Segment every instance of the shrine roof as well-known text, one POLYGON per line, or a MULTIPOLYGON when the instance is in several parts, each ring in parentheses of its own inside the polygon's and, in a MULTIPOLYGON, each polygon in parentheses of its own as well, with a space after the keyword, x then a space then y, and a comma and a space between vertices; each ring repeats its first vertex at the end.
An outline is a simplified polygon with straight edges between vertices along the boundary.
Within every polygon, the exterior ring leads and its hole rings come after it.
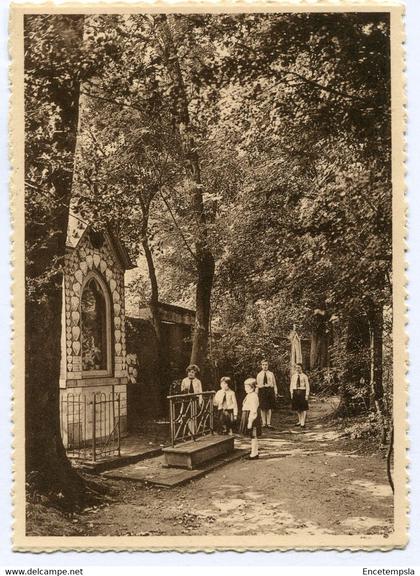
MULTIPOLYGON (((70 210, 66 241, 66 247, 72 251, 76 248, 87 231, 93 228, 93 226, 82 219, 71 211, 70 210)), ((128 252, 116 233, 114 231, 110 225, 107 225, 104 231, 108 237, 117 256, 125 270, 132 269, 136 267, 132 262, 128 252)))
POLYGON ((70 248, 75 248, 78 244, 86 229, 88 228, 89 224, 73 213, 71 211, 69 215, 66 243, 66 246, 70 248))

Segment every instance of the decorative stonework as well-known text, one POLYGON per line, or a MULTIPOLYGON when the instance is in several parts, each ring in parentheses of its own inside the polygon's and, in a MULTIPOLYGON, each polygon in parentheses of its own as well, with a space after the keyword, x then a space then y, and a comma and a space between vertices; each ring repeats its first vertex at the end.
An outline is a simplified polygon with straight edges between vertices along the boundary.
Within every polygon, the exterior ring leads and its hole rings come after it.
POLYGON ((111 333, 106 335, 112 343, 111 353, 112 357, 110 376, 121 378, 126 377, 124 305, 124 270, 115 254, 110 238, 106 233, 101 248, 93 248, 89 238, 89 234, 85 233, 73 251, 67 254, 65 268, 65 327, 66 333, 65 360, 67 379, 75 380, 83 380, 81 355, 82 347, 83 328, 81 320, 81 300, 86 280, 92 275, 98 278, 107 289, 109 296, 109 308, 111 333))
POLYGON ((134 384, 138 382, 138 361, 136 353, 126 354, 127 371, 129 382, 134 384))
MULTIPOLYGON (((71 405, 71 398, 83 397, 89 406, 95 394, 120 394, 120 432, 126 434, 127 418, 127 384, 128 380, 125 341, 124 271, 133 266, 124 248, 111 230, 100 233, 85 227, 73 242, 74 236, 68 233, 63 285, 62 336, 62 360, 60 372, 60 402, 61 420, 69 426, 83 426, 83 415, 78 412, 73 415, 66 412, 66 406, 71 405)), ((69 431, 64 424, 62 435, 65 446, 69 444, 69 431)), ((87 421, 86 438, 87 442, 92 436, 92 425, 87 421)))

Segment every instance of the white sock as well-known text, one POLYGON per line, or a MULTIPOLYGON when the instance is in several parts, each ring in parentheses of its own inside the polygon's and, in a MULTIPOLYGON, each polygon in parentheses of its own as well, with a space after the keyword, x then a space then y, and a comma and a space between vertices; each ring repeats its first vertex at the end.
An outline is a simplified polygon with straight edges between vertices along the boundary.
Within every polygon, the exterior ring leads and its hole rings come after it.
POLYGON ((250 456, 254 458, 257 454, 258 456, 258 439, 256 438, 252 438, 251 441, 251 452, 250 456))

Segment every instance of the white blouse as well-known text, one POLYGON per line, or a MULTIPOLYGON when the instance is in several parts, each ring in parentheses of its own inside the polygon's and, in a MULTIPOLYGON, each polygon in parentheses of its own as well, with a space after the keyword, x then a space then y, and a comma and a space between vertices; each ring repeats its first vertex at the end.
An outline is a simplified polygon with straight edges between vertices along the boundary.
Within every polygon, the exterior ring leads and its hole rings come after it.
POLYGON ((258 412, 259 403, 258 394, 254 391, 249 393, 248 393, 243 402, 242 409, 244 411, 248 411, 254 414, 258 412))
POLYGON ((297 372, 292 375, 291 381, 290 388, 291 397, 293 394, 293 390, 298 389, 304 389, 306 392, 306 397, 308 397, 310 393, 310 387, 308 378, 306 374, 302 373, 298 374, 297 372))
MULTIPOLYGON (((190 378, 187 377, 182 380, 181 387, 181 391, 184 393, 189 393, 191 381, 190 378)), ((202 391, 202 387, 201 382, 199 379, 195 378, 192 381, 193 389, 195 394, 200 394, 202 391)))
POLYGON ((257 388, 267 387, 271 387, 274 388, 274 391, 277 396, 277 392, 278 394, 276 380, 274 375, 272 371, 267 370, 265 373, 263 370, 258 373, 256 378, 257 382, 257 388), (266 373, 267 378, 267 382, 268 383, 264 384, 264 375, 266 373))
POLYGON ((229 410, 233 410, 235 418, 238 413, 238 407, 235 392, 230 389, 226 390, 220 389, 216 393, 213 402, 214 406, 216 406, 220 411, 224 408, 229 410))
MULTIPOLYGON (((203 397, 201 396, 202 390, 202 385, 200 380, 196 378, 194 378, 192 382, 194 394, 199 394, 198 398, 198 402, 200 406, 202 405, 203 401, 203 397)), ((181 393, 190 393, 190 388, 191 382, 190 378, 187 377, 182 380, 181 387, 181 393)))

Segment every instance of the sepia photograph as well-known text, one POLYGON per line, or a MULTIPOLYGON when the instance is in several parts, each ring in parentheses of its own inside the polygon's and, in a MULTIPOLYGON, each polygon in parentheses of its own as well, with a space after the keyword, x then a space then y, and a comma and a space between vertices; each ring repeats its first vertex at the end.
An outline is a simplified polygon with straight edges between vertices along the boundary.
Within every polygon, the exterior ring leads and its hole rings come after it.
POLYGON ((407 543, 406 407, 404 309, 404 244, 402 8, 396 5, 285 6, 182 9, 70 5, 14 6, 11 20, 13 108, 12 127, 14 246, 15 526, 14 545, 16 550, 144 550, 385 549, 402 547, 407 543))

